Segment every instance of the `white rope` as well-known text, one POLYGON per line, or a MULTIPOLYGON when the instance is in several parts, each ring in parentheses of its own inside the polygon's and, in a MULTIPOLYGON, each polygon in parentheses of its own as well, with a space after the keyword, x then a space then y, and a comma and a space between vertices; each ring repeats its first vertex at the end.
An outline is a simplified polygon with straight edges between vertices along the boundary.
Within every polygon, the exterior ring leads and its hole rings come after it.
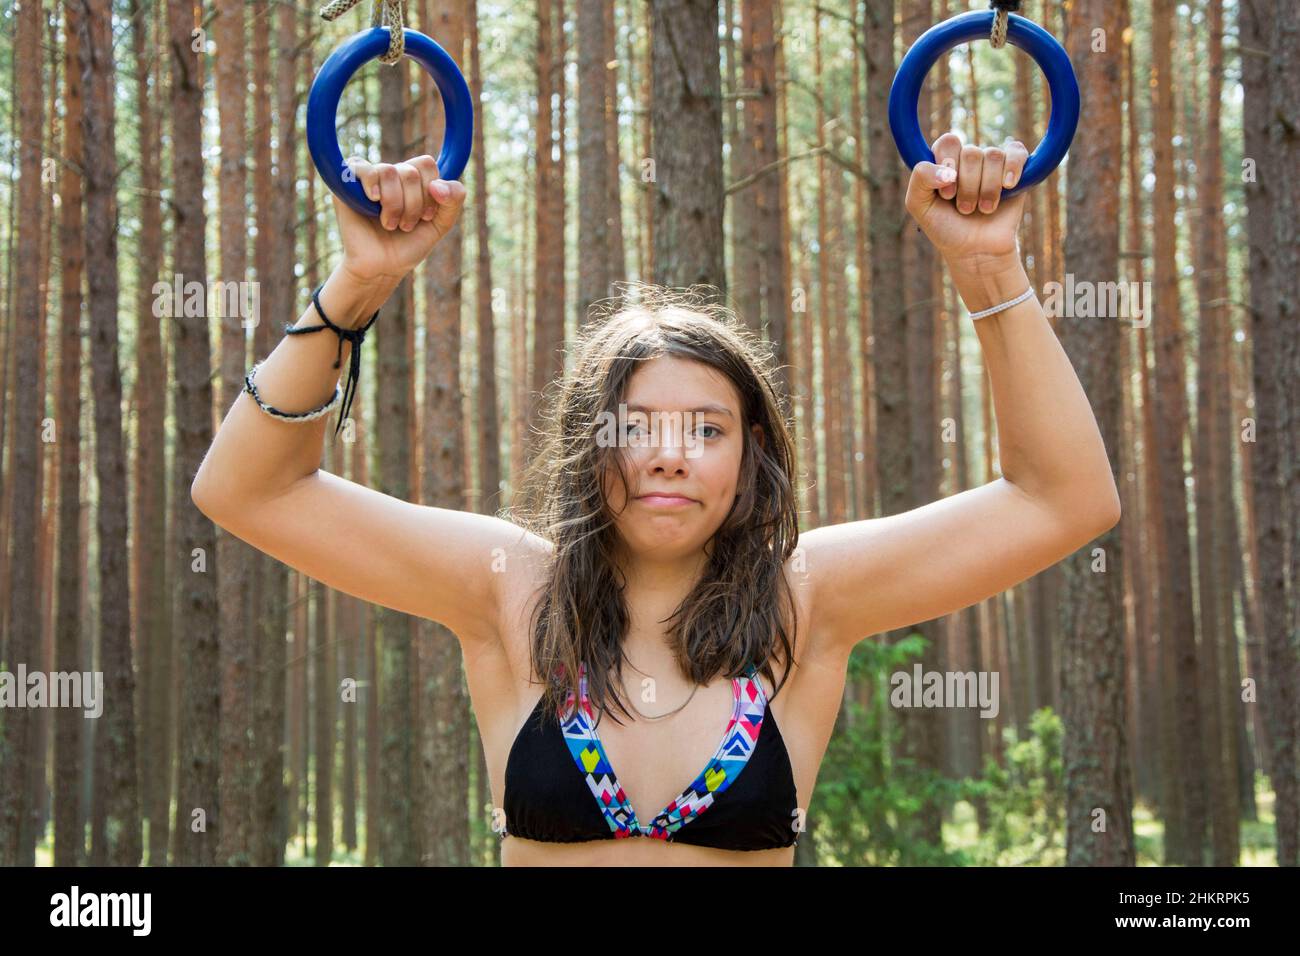
POLYGON ((998 9, 996 15, 990 38, 992 47, 997 50, 1005 45, 1007 33, 1008 13, 1005 9, 998 9))
POLYGON ((990 37, 991 44, 994 49, 1001 49, 1005 44, 1007 39, 1008 21, 1010 12, 1019 12, 1020 0, 991 0, 990 7, 996 11, 990 37))
MULTIPOLYGON (((388 50, 378 58, 380 62, 390 65, 397 63, 404 55, 404 0, 373 0, 371 22, 372 26, 386 26, 390 33, 390 41, 388 50)), ((361 0, 333 0, 319 11, 322 18, 331 21, 353 8, 361 0)))

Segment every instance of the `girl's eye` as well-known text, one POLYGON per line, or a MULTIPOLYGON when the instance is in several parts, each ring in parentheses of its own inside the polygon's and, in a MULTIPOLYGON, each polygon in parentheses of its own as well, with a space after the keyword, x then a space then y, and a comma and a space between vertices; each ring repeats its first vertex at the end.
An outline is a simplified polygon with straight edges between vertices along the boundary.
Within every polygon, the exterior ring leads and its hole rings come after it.
MULTIPOLYGON (((706 430, 710 433, 702 435, 707 439, 721 436, 722 430, 720 427, 712 424, 703 424, 695 431, 699 433, 706 430)), ((634 433, 646 431, 642 425, 631 423, 624 425, 624 436, 631 438, 634 433)))

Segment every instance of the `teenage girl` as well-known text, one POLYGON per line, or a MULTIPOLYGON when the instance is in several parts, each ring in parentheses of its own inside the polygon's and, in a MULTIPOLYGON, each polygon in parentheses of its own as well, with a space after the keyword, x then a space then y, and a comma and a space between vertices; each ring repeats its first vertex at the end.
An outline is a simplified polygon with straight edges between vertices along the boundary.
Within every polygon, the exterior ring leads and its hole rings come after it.
POLYGON ((795 458, 768 351, 727 310, 647 285, 637 301, 615 302, 584 328, 545 419, 523 506, 500 517, 409 503, 321 470, 325 419, 287 417, 326 405, 353 348, 342 332, 363 326, 457 221, 466 195, 462 183, 443 181, 429 155, 394 164, 351 163, 368 195, 383 207, 376 220, 334 201, 344 255, 294 328, 325 326, 340 332, 285 335, 235 400, 192 483, 192 499, 218 526, 339 592, 444 624, 458 638, 490 777, 492 819, 506 865, 788 865, 816 810, 809 802, 841 702, 850 651, 863 638, 955 612, 1005 590, 1074 552, 1119 521, 1120 504, 1108 457, 1087 397, 1029 284, 1016 243, 1024 193, 1002 200, 1028 159, 1023 143, 979 149, 949 131, 933 144, 936 161, 912 169, 905 207, 941 255, 975 325, 993 390, 1002 477, 903 513, 798 532, 795 458))

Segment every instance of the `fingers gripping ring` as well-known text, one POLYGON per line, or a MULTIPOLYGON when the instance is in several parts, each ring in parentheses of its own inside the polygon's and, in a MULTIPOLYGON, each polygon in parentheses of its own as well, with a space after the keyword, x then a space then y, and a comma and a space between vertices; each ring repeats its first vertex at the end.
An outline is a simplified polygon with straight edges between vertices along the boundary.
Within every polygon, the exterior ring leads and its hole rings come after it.
MULTIPOLYGON (((367 197, 361 185, 344 162, 337 137, 337 111, 343 89, 361 66, 389 50, 390 32, 387 27, 373 27, 349 38, 328 57, 319 70, 309 93, 306 115, 306 133, 309 152, 323 181, 342 200, 359 213, 376 217, 380 214, 381 205, 367 197)), ((450 55, 430 37, 410 29, 404 29, 405 53, 420 64, 430 75, 439 89, 444 107, 446 133, 437 161, 440 177, 449 180, 458 179, 466 166, 472 145, 474 117, 471 95, 463 75, 450 55)))
MULTIPOLYGON (((1063 160, 1075 135, 1080 111, 1080 94, 1077 80, 1067 53, 1057 40, 1031 20, 1012 14, 1007 17, 1007 41, 1028 53, 1043 72, 1051 93, 1051 112, 1046 134, 1028 158, 1020 179, 1014 187, 1002 189, 1002 196, 1012 195, 1045 179, 1063 160)), ((889 122, 898 150, 909 170, 922 161, 934 162, 935 157, 920 129, 918 111, 920 93, 927 74, 939 57, 964 42, 989 36, 996 14, 991 10, 966 13, 939 24, 922 34, 903 58, 892 85, 889 100, 889 122)))

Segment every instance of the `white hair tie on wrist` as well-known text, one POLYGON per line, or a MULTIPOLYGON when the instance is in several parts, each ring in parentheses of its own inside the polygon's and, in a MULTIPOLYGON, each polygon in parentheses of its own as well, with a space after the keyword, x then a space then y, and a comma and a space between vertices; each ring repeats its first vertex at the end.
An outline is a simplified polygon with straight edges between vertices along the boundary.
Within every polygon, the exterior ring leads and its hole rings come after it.
POLYGON ((974 321, 1010 308, 1034 296, 1035 292, 1032 286, 1020 295, 1008 301, 979 312, 970 313, 970 318, 974 321))

